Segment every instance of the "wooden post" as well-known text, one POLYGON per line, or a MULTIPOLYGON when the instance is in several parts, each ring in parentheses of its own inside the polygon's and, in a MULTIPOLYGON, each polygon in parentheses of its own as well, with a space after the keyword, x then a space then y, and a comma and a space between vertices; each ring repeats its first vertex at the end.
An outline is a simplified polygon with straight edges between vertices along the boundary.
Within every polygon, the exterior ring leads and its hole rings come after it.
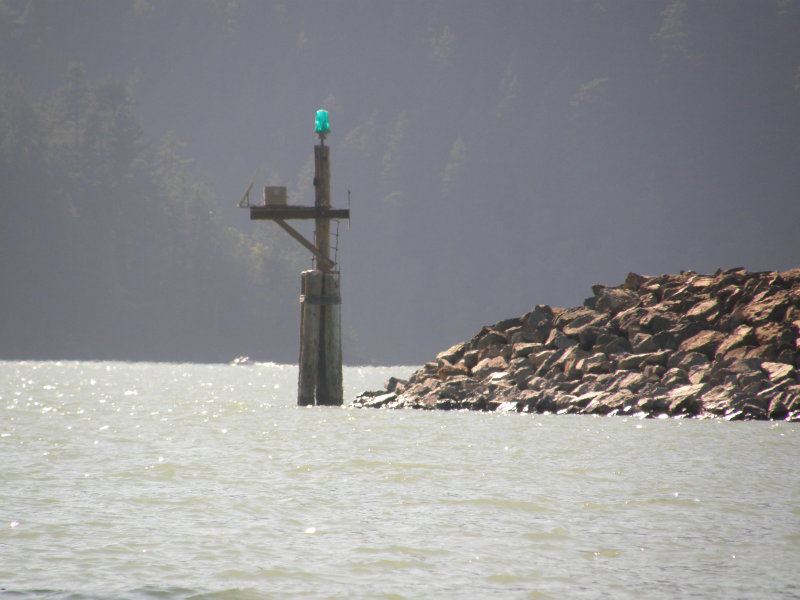
POLYGON ((318 379, 320 348, 320 311, 321 305, 319 301, 322 291, 323 273, 318 270, 308 270, 301 273, 301 327, 298 384, 298 398, 297 402, 299 406, 314 405, 318 379))
MULTIPOLYGON (((330 208, 330 180, 329 157, 329 148, 324 145, 324 136, 321 136, 320 144, 314 146, 315 164, 315 175, 314 179, 315 191, 315 207, 323 209, 330 208)), ((330 219, 316 219, 315 228, 315 244, 319 252, 325 259, 329 259, 330 253, 330 219)), ((323 260, 319 266, 324 271, 328 271, 328 267, 323 260)))
MULTIPOLYGON (((317 405, 343 405, 341 340, 340 331, 340 307, 341 303, 339 279, 339 273, 330 271, 330 219, 316 219, 315 242, 320 256, 325 260, 318 261, 323 274, 321 299, 319 345, 319 366, 316 395, 317 405)), ((315 163, 315 208, 326 210, 330 208, 330 183, 329 148, 324 144, 325 136, 320 134, 320 144, 314 147, 315 163)))
POLYGON ((343 404, 342 364, 341 331, 341 319, 340 315, 341 303, 339 273, 333 272, 323 273, 323 286, 321 312, 320 356, 319 378, 317 388, 317 404, 339 406, 343 404))

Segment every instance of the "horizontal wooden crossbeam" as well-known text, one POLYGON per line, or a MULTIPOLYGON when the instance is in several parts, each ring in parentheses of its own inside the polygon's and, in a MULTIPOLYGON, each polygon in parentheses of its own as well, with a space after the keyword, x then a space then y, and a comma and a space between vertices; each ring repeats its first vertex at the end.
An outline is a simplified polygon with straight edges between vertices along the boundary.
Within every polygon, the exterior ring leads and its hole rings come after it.
POLYGON ((304 219, 349 219, 350 213, 350 209, 341 209, 301 206, 290 206, 250 206, 250 216, 251 220, 281 220, 304 219))

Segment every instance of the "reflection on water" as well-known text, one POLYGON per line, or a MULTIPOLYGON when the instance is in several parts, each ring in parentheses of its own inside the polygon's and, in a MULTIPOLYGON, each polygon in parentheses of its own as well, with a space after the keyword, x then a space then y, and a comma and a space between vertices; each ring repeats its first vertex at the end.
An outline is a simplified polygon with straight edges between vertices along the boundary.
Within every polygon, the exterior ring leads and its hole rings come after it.
MULTIPOLYGON (((796 467, 800 446, 800 424, 693 421, 504 414, 434 413, 294 407, 295 368, 274 364, 249 367, 99 363, 0 363, 0 598, 146 598, 381 597, 667 598, 692 596, 706 598, 798 597, 793 568, 800 556, 800 480, 796 467)), ((411 368, 346 368, 346 396, 378 386, 390 375, 410 374, 411 368)))

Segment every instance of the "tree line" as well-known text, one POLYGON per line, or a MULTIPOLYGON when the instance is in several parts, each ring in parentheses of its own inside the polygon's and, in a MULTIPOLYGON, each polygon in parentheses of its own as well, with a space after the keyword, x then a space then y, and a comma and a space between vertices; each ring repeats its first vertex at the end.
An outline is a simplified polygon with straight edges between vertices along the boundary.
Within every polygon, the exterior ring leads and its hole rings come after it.
POLYGON ((194 173, 175 132, 166 132, 155 142, 144 136, 131 83, 117 80, 88 80, 81 64, 70 64, 59 88, 44 97, 32 97, 21 80, 8 73, 0 73, 0 307, 0 358, 81 358, 170 360, 227 360, 240 353, 256 352, 261 359, 294 360, 296 325, 270 306, 296 297, 297 275, 307 257, 266 227, 247 235, 228 226, 219 214, 218 201, 209 183, 194 173))

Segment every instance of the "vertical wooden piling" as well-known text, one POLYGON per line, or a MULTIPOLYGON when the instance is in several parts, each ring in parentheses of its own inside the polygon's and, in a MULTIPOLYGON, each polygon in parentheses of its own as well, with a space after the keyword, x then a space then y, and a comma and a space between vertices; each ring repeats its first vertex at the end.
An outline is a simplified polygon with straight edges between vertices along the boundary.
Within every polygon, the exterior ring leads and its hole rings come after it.
MULTIPOLYGON (((320 144, 314 146, 315 164, 315 174, 314 178, 315 192, 315 206, 319 208, 330 208, 330 180, 329 157, 329 148, 323 144, 325 139, 321 139, 320 144)), ((330 219, 325 218, 315 220, 315 245, 324 258, 330 258, 330 219)), ((323 263, 319 265, 321 269, 327 270, 327 266, 323 263)))
POLYGON ((320 316, 321 305, 319 300, 322 294, 323 274, 318 270, 308 270, 301 273, 301 326, 298 383, 298 398, 297 402, 299 406, 314 405, 317 388, 318 374, 319 370, 321 321, 320 316))
MULTIPOLYGON (((343 405, 340 305, 341 301, 339 279, 339 273, 331 271, 327 262, 320 261, 323 281, 321 294, 318 372, 316 395, 316 404, 321 405, 343 405)), ((324 142, 324 135, 320 135, 320 143, 314 147, 315 165, 315 206, 321 208, 330 208, 330 180, 329 149, 324 142)), ((330 259, 330 219, 317 219, 315 230, 315 243, 318 251, 324 259, 330 259)))
POLYGON ((317 391, 317 404, 339 406, 343 404, 342 363, 341 330, 341 303, 339 273, 333 272, 323 273, 323 286, 321 312, 320 354, 318 386, 317 391))

